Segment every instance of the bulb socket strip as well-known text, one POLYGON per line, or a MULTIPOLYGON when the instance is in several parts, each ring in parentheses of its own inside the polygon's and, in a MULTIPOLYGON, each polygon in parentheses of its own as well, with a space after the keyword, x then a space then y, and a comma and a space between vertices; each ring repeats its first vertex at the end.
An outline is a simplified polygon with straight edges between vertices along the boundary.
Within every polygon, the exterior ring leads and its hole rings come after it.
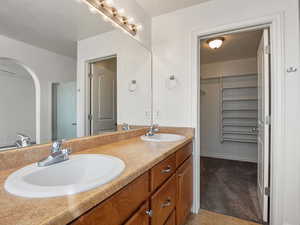
POLYGON ((135 24, 129 23, 128 18, 124 16, 119 14, 117 9, 114 7, 107 4, 105 0, 85 0, 85 1, 89 6, 94 8, 101 14, 109 19, 125 31, 134 36, 137 34, 137 25, 135 24))

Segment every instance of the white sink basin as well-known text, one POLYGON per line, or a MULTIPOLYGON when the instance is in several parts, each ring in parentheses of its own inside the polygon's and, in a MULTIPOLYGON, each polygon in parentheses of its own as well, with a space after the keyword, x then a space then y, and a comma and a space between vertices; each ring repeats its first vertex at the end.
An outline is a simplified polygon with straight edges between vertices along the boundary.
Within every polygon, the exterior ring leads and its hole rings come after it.
POLYGON ((141 136, 141 138, 143 141, 156 142, 174 142, 182 140, 186 137, 184 136, 175 134, 159 133, 157 134, 152 135, 154 136, 141 136))
POLYGON ((120 175, 125 168, 124 162, 118 158, 106 155, 92 154, 84 154, 71 156, 69 160, 45 167, 37 167, 37 164, 32 164, 21 169, 11 174, 5 181, 5 190, 10 193, 22 197, 41 198, 54 197, 74 194, 92 189, 111 181, 120 175))

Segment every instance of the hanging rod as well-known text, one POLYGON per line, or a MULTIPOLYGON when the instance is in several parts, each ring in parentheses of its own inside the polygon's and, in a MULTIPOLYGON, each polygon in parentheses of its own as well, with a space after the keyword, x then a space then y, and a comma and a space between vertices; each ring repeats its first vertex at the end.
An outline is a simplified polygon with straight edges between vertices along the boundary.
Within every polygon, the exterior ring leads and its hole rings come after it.
POLYGON ((227 98, 229 99, 223 98, 223 102, 230 102, 245 101, 258 101, 258 98, 237 98, 236 99, 232 98, 231 99, 227 98))
POLYGON ((235 139, 227 138, 223 138, 223 141, 235 142, 244 143, 257 143, 257 140, 253 139, 235 139))
POLYGON ((218 79, 228 78, 241 77, 257 76, 257 74, 239 74, 235 75, 231 74, 233 75, 224 75, 208 76, 203 76, 199 78, 202 80, 218 79))
POLYGON ((231 134, 246 135, 252 135, 257 136, 257 133, 252 132, 248 132, 244 131, 245 132, 241 131, 224 131, 223 129, 223 134, 231 134))
POLYGON ((224 120, 227 119, 252 119, 257 120, 257 117, 240 117, 236 116, 238 117, 232 116, 229 116, 221 118, 224 120))
POLYGON ((257 86, 241 86, 237 87, 224 87, 223 86, 222 91, 232 89, 244 89, 257 88, 257 86))
POLYGON ((223 127, 229 126, 234 127, 257 127, 257 124, 253 124, 249 123, 248 124, 246 123, 242 124, 244 123, 223 123, 223 127))
POLYGON ((259 111, 256 109, 223 109, 222 112, 231 111, 259 111))

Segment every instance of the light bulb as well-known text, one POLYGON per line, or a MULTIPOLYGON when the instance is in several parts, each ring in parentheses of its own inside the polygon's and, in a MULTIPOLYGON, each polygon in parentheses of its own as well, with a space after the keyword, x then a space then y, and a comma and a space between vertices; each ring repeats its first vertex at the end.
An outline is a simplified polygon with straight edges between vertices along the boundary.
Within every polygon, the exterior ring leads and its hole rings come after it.
POLYGON ((91 6, 89 6, 89 11, 94 14, 97 13, 97 9, 91 6))
POLYGON ((225 39, 223 38, 214 38, 216 39, 211 39, 207 41, 208 44, 211 49, 217 49, 221 47, 225 39))
POLYGON ((113 0, 105 0, 106 5, 110 6, 110 8, 113 4, 114 3, 113 0))
POLYGON ((117 9, 118 14, 122 16, 122 14, 123 16, 125 12, 124 8, 120 8, 122 9, 117 9))
POLYGON ((129 23, 133 23, 134 22, 134 18, 132 17, 131 16, 128 20, 129 23))
POLYGON ((107 22, 109 21, 107 20, 109 20, 107 16, 103 15, 102 16, 104 21, 107 22))

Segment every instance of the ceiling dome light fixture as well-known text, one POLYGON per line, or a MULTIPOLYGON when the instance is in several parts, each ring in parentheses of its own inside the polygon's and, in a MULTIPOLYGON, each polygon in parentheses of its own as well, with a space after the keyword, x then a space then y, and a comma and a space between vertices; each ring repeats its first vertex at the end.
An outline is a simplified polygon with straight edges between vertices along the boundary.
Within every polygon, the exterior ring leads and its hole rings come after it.
POLYGON ((207 40, 207 42, 210 48, 212 49, 216 49, 220 48, 225 40, 225 38, 223 37, 217 37, 219 38, 214 38, 207 40))

